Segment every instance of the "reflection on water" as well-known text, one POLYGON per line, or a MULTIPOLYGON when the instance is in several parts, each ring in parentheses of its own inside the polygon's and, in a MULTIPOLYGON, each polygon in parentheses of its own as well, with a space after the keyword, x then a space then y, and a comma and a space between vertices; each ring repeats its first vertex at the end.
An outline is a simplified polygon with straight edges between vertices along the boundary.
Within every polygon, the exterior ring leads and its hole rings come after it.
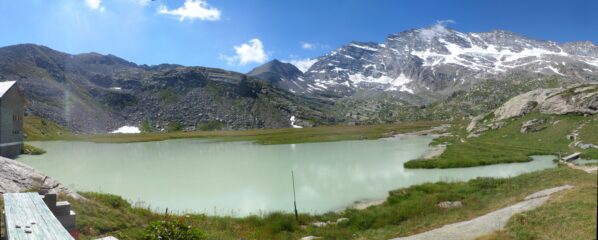
POLYGON ((185 139, 154 142, 118 144, 100 144, 84 142, 31 142, 49 152, 40 156, 22 156, 18 160, 30 165, 80 191, 100 191, 120 195, 132 201, 142 200, 153 207, 222 215, 238 215, 257 214, 274 211, 291 211, 293 206, 291 176, 291 171, 295 172, 298 208, 303 212, 326 212, 349 205, 357 200, 384 198, 389 190, 425 182, 463 180, 483 176, 506 177, 554 166, 550 156, 537 157, 531 162, 457 169, 412 170, 403 168, 403 162, 422 156, 427 150, 432 137, 421 136, 378 140, 276 145, 259 145, 246 142, 211 142, 203 140, 185 139))

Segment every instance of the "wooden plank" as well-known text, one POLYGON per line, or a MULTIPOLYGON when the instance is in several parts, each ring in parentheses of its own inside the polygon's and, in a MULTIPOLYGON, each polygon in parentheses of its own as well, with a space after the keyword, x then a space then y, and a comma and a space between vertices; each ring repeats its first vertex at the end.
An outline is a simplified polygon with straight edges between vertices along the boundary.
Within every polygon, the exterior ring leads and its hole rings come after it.
POLYGON ((563 158, 564 161, 569 161, 574 160, 579 158, 581 154, 580 152, 575 152, 577 153, 574 153, 570 155, 563 158))
POLYGON ((60 240, 71 240, 73 239, 68 232, 61 224, 44 202, 39 194, 35 193, 6 193, 4 196, 4 205, 7 240, 30 240, 37 239, 60 240), (31 233, 26 233, 27 229, 31 233))

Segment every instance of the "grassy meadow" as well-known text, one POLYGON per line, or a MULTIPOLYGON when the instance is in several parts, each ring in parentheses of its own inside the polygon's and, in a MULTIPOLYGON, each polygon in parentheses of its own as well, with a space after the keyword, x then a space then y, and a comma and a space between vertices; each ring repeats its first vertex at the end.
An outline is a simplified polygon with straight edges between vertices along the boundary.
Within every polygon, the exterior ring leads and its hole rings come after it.
POLYGON ((433 144, 448 144, 446 151, 438 157, 428 160, 413 160, 404 164, 406 168, 445 168, 468 167, 501 163, 524 162, 531 161, 531 155, 565 155, 577 152, 582 152, 584 157, 598 159, 598 151, 594 149, 582 149, 570 146, 571 141, 565 137, 585 122, 584 126, 580 131, 580 139, 587 143, 598 144, 597 138, 598 126, 597 116, 589 117, 574 115, 543 115, 536 112, 517 119, 506 120, 506 124, 501 128, 482 132, 479 137, 466 138, 468 134, 465 129, 467 122, 455 123, 451 130, 451 136, 435 139, 433 144), (536 132, 521 133, 520 128, 523 122, 533 119, 545 119, 544 129, 536 132))
POLYGON ((251 141, 261 144, 282 144, 352 140, 376 139, 391 136, 400 133, 419 131, 429 129, 445 122, 438 121, 428 121, 406 122, 395 124, 371 125, 361 125, 353 126, 347 125, 325 126, 295 129, 294 128, 272 129, 239 130, 223 131, 199 131, 185 132, 181 131, 163 132, 156 132, 136 134, 116 134, 82 135, 68 133, 63 131, 58 125, 47 120, 43 120, 46 124, 42 124, 42 119, 33 117, 29 120, 26 119, 25 130, 28 141, 60 140, 83 141, 87 141, 103 143, 116 143, 137 142, 158 141, 171 139, 190 138, 205 138, 216 139, 226 141, 251 141))
POLYGON ((480 178, 464 182, 446 182, 428 183, 390 191, 387 200, 381 205, 373 206, 363 210, 348 210, 317 215, 300 214, 298 222, 291 213, 273 213, 260 216, 251 216, 242 218, 211 216, 198 214, 174 215, 153 212, 146 208, 133 206, 118 196, 98 193, 83 193, 90 201, 71 201, 74 209, 78 215, 77 224, 83 239, 93 239, 99 236, 111 235, 121 239, 144 239, 150 225, 157 222, 181 222, 202 233, 202 239, 297 239, 310 235, 323 237, 323 239, 387 239, 400 236, 405 236, 439 227, 445 224, 470 219, 500 208, 512 205, 531 193, 547 188, 568 184, 575 185, 574 189, 555 194, 546 205, 530 212, 512 218, 506 230, 486 237, 490 239, 554 239, 549 236, 559 236, 559 239, 590 239, 596 235, 596 172, 590 174, 565 167, 558 167, 509 178, 480 178), (436 206, 440 201, 458 201, 463 202, 463 207, 450 209, 442 209, 436 206), (323 227, 315 227, 311 224, 318 221, 335 221, 340 218, 348 218, 347 221, 323 227), (566 234, 574 230, 576 234, 566 234), (561 219, 567 219, 565 224, 561 219))

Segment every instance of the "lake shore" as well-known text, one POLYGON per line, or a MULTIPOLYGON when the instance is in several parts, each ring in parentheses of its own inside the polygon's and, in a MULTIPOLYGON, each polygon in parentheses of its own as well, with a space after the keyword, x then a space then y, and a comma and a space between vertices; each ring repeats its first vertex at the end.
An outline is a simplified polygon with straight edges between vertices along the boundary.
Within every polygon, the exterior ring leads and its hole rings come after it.
POLYGON ((119 143, 142 142, 159 141, 171 139, 196 138, 212 139, 222 141, 250 141, 260 144, 268 145, 275 144, 286 144, 316 142, 325 142, 351 140, 371 140, 390 137, 404 133, 408 133, 419 134, 416 132, 425 131, 448 123, 443 121, 415 121, 413 122, 405 122, 394 124, 368 125, 345 125, 323 126, 308 128, 257 129, 249 130, 213 131, 171 132, 158 132, 135 134, 106 134, 84 135, 65 134, 57 135, 48 135, 44 136, 36 135, 27 139, 27 141, 50 141, 55 140, 78 141, 84 141, 100 143, 119 143))

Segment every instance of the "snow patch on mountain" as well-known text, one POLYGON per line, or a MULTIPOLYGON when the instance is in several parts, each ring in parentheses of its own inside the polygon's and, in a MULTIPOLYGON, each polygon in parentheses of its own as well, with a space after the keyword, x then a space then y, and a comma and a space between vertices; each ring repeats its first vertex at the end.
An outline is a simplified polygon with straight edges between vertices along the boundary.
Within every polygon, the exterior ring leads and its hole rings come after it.
POLYGON ((359 45, 354 43, 350 44, 349 46, 358 48, 363 49, 369 51, 378 51, 378 49, 363 45, 359 45))
POLYGON ((299 125, 295 125, 296 121, 296 117, 295 116, 291 116, 290 118, 291 126, 294 128, 303 128, 303 127, 299 125))
POLYGON ((309 70, 309 68, 319 60, 315 59, 307 58, 308 59, 294 60, 287 61, 285 62, 293 64, 296 67, 302 72, 304 73, 309 70))
POLYGON ((544 55, 554 55, 566 57, 570 55, 562 51, 553 51, 534 47, 530 48, 525 48, 520 51, 513 51, 508 48, 500 48, 492 44, 485 46, 476 45, 469 37, 466 40, 472 45, 469 47, 464 47, 448 41, 440 37, 438 40, 449 52, 449 54, 438 52, 434 52, 430 47, 424 51, 412 51, 410 54, 418 57, 424 61, 423 66, 435 66, 443 64, 454 64, 477 70, 486 70, 494 72, 504 72, 510 69, 537 62, 542 60, 535 60, 519 64, 521 59, 532 58, 540 58, 544 55))
POLYGON ((109 133, 118 134, 136 134, 141 133, 141 132, 139 128, 134 126, 123 126, 117 129, 109 133))

